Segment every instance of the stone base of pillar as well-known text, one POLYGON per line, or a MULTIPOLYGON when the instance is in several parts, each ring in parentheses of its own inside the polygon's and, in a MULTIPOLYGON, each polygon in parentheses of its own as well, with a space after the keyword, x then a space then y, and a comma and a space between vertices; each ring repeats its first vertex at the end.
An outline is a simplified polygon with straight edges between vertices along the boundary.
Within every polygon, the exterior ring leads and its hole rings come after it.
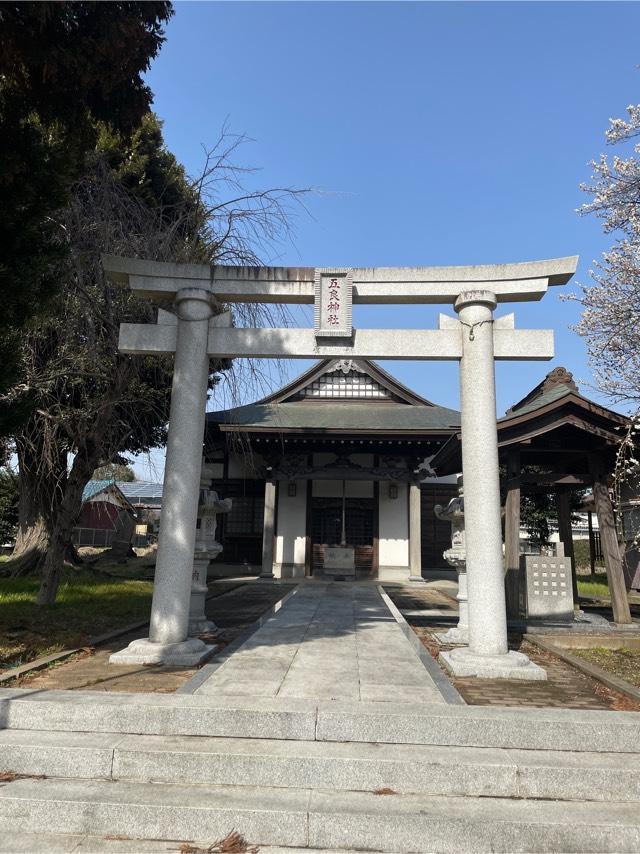
POLYGON ((146 638, 141 638, 133 641, 124 649, 111 655, 109 659, 109 664, 138 665, 194 666, 203 662, 213 654, 217 648, 215 645, 208 645, 197 638, 191 637, 180 643, 163 643, 153 642, 146 638))
POLYGON ((542 681, 547 679, 547 673, 543 668, 531 662, 527 656, 522 653, 511 651, 502 655, 481 655, 473 652, 467 647, 462 647, 440 653, 439 659, 454 677, 474 677, 490 679, 514 679, 526 681, 542 681))
POLYGON ((275 576, 273 572, 270 573, 266 572, 262 572, 259 577, 259 580, 274 580, 275 576))
POLYGON ((410 575, 408 579, 409 582, 420 583, 426 583, 425 579, 420 575, 410 575))
POLYGON ((468 645, 469 639, 468 629, 462 628, 456 626, 443 633, 434 633, 434 638, 435 636, 440 644, 459 644, 468 645))
POLYGON ((209 633, 217 631, 218 627, 215 622, 204 617, 190 619, 188 629, 190 637, 196 637, 201 634, 209 633))

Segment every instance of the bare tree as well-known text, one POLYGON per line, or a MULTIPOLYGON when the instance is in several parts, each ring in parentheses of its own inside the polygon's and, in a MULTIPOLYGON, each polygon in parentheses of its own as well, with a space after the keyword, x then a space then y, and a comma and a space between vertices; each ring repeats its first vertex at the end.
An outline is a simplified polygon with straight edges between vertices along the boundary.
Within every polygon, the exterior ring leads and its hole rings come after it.
MULTIPOLYGON (((229 135, 225 129, 213 150, 207 151, 202 175, 187 184, 182 200, 150 205, 130 191, 100 156, 74 188, 70 205, 60 213, 56 223, 59 238, 69 246, 69 262, 58 273, 65 278, 60 295, 45 318, 24 337, 21 353, 21 379, 0 402, 31 413, 14 438, 20 473, 19 530, 12 564, 14 572, 40 570, 42 579, 38 603, 54 602, 65 557, 72 556, 71 533, 81 507, 83 488, 99 465, 123 461, 122 454, 142 452, 164 444, 170 396, 171 359, 121 355, 117 348, 120 322, 154 322, 156 307, 106 279, 99 260, 102 253, 187 262, 260 263, 261 254, 290 236, 290 221, 304 191, 286 188, 263 191, 242 190, 242 178, 250 171, 234 165, 233 158, 245 138, 229 135)), ((258 304, 236 308, 237 325, 273 323, 273 311, 258 304)), ((211 386, 215 385, 217 372, 229 365, 213 364, 211 386)))

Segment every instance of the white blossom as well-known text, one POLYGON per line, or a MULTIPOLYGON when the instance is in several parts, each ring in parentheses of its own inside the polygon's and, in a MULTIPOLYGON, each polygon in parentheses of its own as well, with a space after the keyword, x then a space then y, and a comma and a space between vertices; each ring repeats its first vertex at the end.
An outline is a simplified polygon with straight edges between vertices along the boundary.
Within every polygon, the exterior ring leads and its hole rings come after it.
POLYGON ((611 158, 604 154, 591 163, 593 174, 590 182, 580 188, 591 195, 592 199, 578 210, 582 214, 594 214, 602 220, 604 232, 613 235, 613 244, 589 273, 592 283, 581 287, 576 299, 582 304, 583 313, 575 329, 586 341, 590 364, 599 389, 613 400, 626 403, 633 411, 628 428, 620 438, 614 479, 617 499, 622 481, 638 474, 638 430, 640 426, 640 105, 628 105, 626 118, 613 118, 605 135, 607 143, 620 149, 611 158))

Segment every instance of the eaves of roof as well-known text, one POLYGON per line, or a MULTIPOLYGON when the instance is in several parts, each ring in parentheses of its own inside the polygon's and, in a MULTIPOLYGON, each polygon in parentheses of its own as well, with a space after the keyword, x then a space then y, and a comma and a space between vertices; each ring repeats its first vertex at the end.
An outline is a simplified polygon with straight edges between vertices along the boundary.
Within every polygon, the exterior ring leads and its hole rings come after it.
POLYGON ((422 406, 385 402, 345 402, 324 401, 307 403, 301 402, 276 404, 260 403, 207 414, 207 426, 216 426, 223 431, 238 430, 244 432, 307 432, 314 433, 337 432, 354 432, 371 434, 384 433, 443 433, 448 435, 460 426, 460 416, 457 411, 438 406, 422 406))

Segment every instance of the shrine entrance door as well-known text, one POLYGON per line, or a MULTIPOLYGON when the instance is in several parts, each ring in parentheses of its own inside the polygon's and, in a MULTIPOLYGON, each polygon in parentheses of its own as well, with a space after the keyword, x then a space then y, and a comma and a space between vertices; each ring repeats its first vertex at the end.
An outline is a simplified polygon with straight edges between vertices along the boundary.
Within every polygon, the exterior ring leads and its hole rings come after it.
MULTIPOLYGON (((377 575, 377 562, 375 552, 375 518, 377 510, 374 498, 362 498, 346 497, 345 503, 346 544, 355 547, 355 560, 356 578, 371 578, 377 575)), ((343 502, 342 498, 313 497, 311 507, 311 570, 313 575, 322 575, 324 567, 324 553, 327 546, 341 544, 343 502)))

